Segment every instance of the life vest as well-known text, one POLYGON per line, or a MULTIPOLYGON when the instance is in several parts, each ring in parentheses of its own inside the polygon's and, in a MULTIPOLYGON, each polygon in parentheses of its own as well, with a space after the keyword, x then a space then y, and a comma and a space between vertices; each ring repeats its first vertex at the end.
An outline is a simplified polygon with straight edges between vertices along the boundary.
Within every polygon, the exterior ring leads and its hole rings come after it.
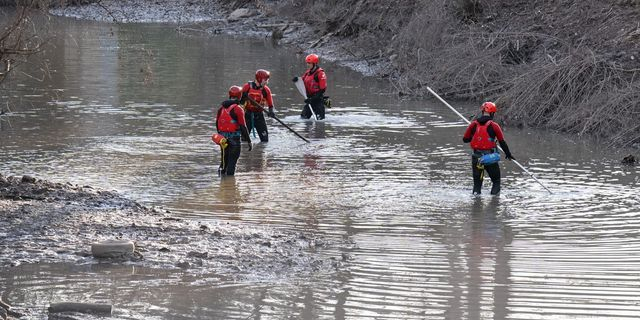
POLYGON ((476 121, 476 125, 475 132, 470 143, 471 148, 475 150, 488 150, 496 148, 496 139, 491 137, 488 131, 489 126, 492 125, 492 121, 490 120, 483 124, 476 121))
MULTIPOLYGON (((248 82, 249 88, 247 95, 256 102, 265 108, 266 102, 266 97, 268 94, 265 88, 263 87, 258 88, 255 83, 256 82, 250 81, 252 82, 248 82)), ((254 105, 254 104, 248 101, 245 106, 247 110, 254 112, 261 112, 262 110, 254 105)))
POLYGON ((322 70, 323 73, 325 71, 321 68, 319 67, 312 73, 310 73, 310 69, 309 71, 308 69, 302 77, 303 82, 304 82, 308 97, 309 96, 311 96, 322 90, 321 86, 320 88, 320 83, 319 74, 322 70))
POLYGON ((240 127, 237 120, 237 116, 234 111, 235 107, 240 107, 236 104, 233 104, 227 108, 222 105, 218 114, 217 121, 217 127, 220 132, 225 133, 234 133, 240 131, 240 127))

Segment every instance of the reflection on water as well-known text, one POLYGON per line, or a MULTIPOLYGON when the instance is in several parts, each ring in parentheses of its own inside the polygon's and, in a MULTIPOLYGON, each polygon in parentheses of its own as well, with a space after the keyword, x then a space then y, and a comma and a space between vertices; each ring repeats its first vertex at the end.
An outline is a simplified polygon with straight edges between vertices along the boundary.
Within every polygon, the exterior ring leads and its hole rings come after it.
MULTIPOLYGON (((445 107, 433 101, 401 101, 388 93, 387 85, 326 63, 334 105, 323 122, 299 120, 300 96, 288 79, 304 70, 300 58, 283 49, 271 48, 268 41, 224 37, 202 38, 177 35, 170 25, 106 25, 61 19, 53 21, 59 30, 56 46, 48 51, 53 78, 40 84, 27 76, 7 85, 2 99, 8 99, 14 113, 0 128, 2 172, 6 174, 24 174, 118 190, 149 205, 160 205, 181 216, 196 219, 215 219, 315 232, 353 245, 330 248, 330 254, 344 257, 345 267, 334 273, 303 279, 257 279, 236 284, 216 275, 194 275, 177 271, 142 270, 129 266, 102 266, 31 265, 0 269, 0 291, 17 306, 33 308, 34 318, 40 318, 47 303, 75 299, 114 303, 118 319, 284 319, 352 318, 423 319, 570 319, 578 318, 635 319, 640 311, 640 241, 640 205, 638 168, 621 166, 616 158, 595 146, 573 142, 561 136, 507 128, 506 135, 514 155, 555 193, 551 195, 512 163, 503 163, 503 190, 500 197, 472 197, 469 151, 460 141, 465 125, 445 107), (275 122, 268 122, 273 136, 269 143, 257 143, 252 151, 243 150, 235 177, 217 178, 218 150, 210 141, 214 109, 225 97, 228 86, 250 81, 256 68, 272 70, 271 86, 280 118, 312 143, 306 143, 275 122)), ((472 115, 476 108, 458 104, 463 112, 472 115)))

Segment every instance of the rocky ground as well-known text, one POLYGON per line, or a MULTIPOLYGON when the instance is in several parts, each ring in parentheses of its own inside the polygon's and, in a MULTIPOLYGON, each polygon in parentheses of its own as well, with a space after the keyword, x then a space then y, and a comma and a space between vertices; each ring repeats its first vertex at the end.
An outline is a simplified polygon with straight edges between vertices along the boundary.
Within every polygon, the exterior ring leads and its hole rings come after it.
POLYGON ((107 260, 117 263, 126 262, 148 267, 184 269, 189 272, 215 272, 237 278, 258 274, 283 276, 294 273, 304 273, 331 270, 339 265, 339 259, 322 259, 314 254, 329 245, 325 240, 315 235, 298 232, 288 232, 266 228, 253 228, 221 222, 184 220, 158 209, 150 209, 122 197, 116 193, 68 183, 56 183, 28 177, 5 177, 0 174, 0 267, 8 267, 31 263, 48 263, 67 262, 85 264, 102 262, 91 255, 91 243, 119 239, 135 241, 136 254, 107 260))

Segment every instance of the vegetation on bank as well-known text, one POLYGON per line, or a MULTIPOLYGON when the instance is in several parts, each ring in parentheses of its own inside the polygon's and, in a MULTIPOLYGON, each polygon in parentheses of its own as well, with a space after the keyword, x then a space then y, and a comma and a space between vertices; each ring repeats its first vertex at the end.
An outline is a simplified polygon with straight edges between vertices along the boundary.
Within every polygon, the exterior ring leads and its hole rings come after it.
MULTIPOLYGON (((270 6, 270 12, 309 23, 316 28, 318 38, 347 40, 348 51, 372 63, 389 63, 385 73, 401 95, 427 96, 426 86, 430 86, 445 96, 478 100, 496 100, 501 108, 501 117, 510 125, 536 127, 595 137, 605 142, 624 147, 640 147, 640 25, 636 22, 640 12, 640 1, 632 0, 537 1, 525 0, 416 0, 397 1, 377 0, 283 0, 267 1, 255 0, 257 6, 270 6)), ((236 5, 242 1, 220 1, 236 5)))

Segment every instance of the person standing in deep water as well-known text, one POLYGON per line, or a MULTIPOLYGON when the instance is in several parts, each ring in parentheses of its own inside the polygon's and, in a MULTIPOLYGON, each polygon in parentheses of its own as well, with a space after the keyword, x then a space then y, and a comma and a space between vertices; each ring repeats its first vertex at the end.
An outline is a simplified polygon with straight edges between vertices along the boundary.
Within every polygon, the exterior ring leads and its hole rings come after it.
POLYGON ((504 152, 507 159, 511 160, 515 160, 510 151, 504 137, 501 127, 492 120, 497 110, 496 105, 492 102, 484 102, 481 107, 481 116, 470 123, 465 132, 463 138, 463 143, 469 143, 473 150, 472 157, 473 194, 481 194, 481 190, 485 171, 489 174, 492 182, 491 194, 495 195, 499 194, 501 186, 500 187, 501 174, 498 160, 492 163, 481 163, 480 158, 486 155, 498 153, 496 140, 504 152))
POLYGON ((241 152, 241 137, 248 142, 248 150, 252 151, 252 145, 248 129, 245 122, 245 113, 240 105, 240 99, 242 95, 242 88, 238 86, 233 86, 229 88, 229 99, 222 102, 217 112, 216 119, 216 128, 218 133, 226 138, 226 146, 221 145, 221 162, 218 173, 222 176, 234 176, 236 165, 241 152))
POLYGON ((270 88, 267 86, 270 76, 270 72, 263 69, 258 69, 255 74, 255 81, 250 81, 243 86, 242 91, 242 97, 241 101, 245 107, 245 118, 247 126, 250 131, 256 130, 261 142, 268 142, 268 130, 263 112, 266 111, 269 117, 275 117, 273 100, 270 88), (268 109, 264 110, 266 106, 268 109))
MULTIPOLYGON (((327 78, 323 69, 319 67, 319 57, 315 54, 308 54, 305 59, 308 68, 301 78, 304 83, 306 91, 307 99, 304 100, 305 105, 300 116, 305 119, 309 119, 312 115, 311 108, 317 117, 317 120, 321 120, 325 118, 325 99, 324 95, 327 85, 327 78)), ((297 82, 299 77, 294 77, 292 82, 297 82)))

